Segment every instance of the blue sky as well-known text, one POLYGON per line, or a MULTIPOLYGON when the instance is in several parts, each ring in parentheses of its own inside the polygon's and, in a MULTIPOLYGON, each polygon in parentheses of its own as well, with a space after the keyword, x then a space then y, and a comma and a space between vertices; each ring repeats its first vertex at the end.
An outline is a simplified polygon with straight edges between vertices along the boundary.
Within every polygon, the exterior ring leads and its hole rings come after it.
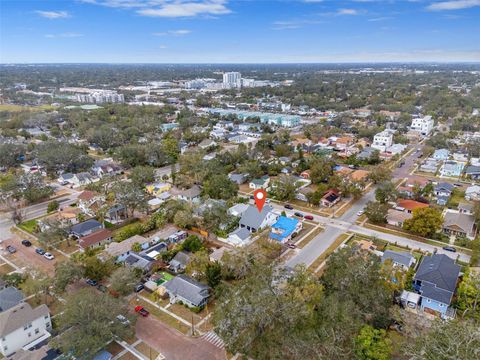
POLYGON ((480 0, 278 0, 274 1, 260 0, 89 0, 57 1, 0 0, 0 63, 13 63, 111 62, 118 63, 276 63, 303 62, 480 61, 480 0))

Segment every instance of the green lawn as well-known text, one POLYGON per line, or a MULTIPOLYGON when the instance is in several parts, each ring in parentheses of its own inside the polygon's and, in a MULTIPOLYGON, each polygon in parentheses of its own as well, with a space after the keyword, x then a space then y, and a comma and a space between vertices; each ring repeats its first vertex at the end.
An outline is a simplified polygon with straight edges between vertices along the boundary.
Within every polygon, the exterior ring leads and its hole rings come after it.
POLYGON ((36 219, 32 219, 21 223, 18 225, 19 228, 31 234, 34 234, 37 224, 37 220, 36 219))

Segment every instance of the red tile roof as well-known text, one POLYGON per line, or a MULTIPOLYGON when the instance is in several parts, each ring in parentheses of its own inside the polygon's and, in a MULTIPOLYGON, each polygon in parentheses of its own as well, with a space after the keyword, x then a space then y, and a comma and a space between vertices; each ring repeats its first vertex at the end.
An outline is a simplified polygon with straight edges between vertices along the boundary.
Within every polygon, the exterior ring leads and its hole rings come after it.
POLYGON ((90 200, 100 195, 96 192, 92 191, 85 190, 87 191, 83 191, 78 197, 79 200, 86 201, 90 200))
POLYGON ((414 210, 420 208, 428 207, 429 205, 427 204, 412 200, 406 199, 404 200, 399 200, 397 204, 397 206, 401 207, 408 210, 414 210))

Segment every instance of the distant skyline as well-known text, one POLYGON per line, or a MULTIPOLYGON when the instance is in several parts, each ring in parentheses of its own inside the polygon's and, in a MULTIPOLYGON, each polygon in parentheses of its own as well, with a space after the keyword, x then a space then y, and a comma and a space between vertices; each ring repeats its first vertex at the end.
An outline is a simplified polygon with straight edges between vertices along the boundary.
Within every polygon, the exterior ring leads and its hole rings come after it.
POLYGON ((293 0, 261 1, 247 0, 236 1, 220 0, 78 0, 66 1, 0 0, 0 63, 296 63, 349 62, 480 62, 480 0, 293 0))

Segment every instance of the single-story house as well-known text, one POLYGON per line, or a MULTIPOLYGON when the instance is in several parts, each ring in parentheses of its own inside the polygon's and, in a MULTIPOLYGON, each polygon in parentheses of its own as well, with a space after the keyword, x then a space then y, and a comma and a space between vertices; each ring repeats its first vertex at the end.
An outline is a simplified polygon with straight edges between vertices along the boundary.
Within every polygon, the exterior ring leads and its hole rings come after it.
POLYGON ((396 210, 400 210, 409 213, 414 213, 412 212, 416 209, 427 207, 430 205, 424 203, 413 200, 407 199, 402 199, 397 202, 396 210))
POLYGON ((239 185, 244 184, 247 180, 248 177, 247 174, 243 174, 231 173, 228 176, 228 178, 233 182, 239 185))
POLYGON ((458 208, 457 208, 459 212, 465 214, 469 215, 473 215, 474 213, 474 205, 469 203, 459 203, 458 208))
POLYGON ((108 209, 105 214, 105 218, 109 221, 113 223, 117 223, 120 222, 128 217, 127 210, 127 208, 122 204, 116 204, 108 208, 108 209))
POLYGON ((201 189, 197 185, 193 185, 190 189, 184 190, 177 190, 176 193, 176 197, 177 199, 195 203, 199 202, 200 200, 201 189))
POLYGON ((231 215, 234 216, 239 217, 248 209, 249 205, 247 204, 239 203, 241 204, 237 204, 229 208, 227 212, 231 215))
POLYGON ((329 189, 323 196, 320 201, 321 205, 329 208, 333 206, 341 200, 341 198, 340 194, 337 190, 333 189, 329 189))
POLYGON ((381 260, 383 264, 386 261, 392 261, 393 266, 403 268, 404 270, 408 270, 415 262, 415 257, 411 254, 407 252, 400 252, 388 250, 386 250, 383 254, 381 260))
POLYGON ((141 255, 137 253, 133 252, 131 252, 124 258, 123 263, 128 267, 137 268, 142 270, 145 272, 150 271, 155 261, 155 260, 145 255, 141 255))
POLYGON ((90 219, 88 220, 83 222, 72 226, 70 230, 70 233, 78 238, 86 236, 90 234, 99 230, 103 229, 103 225, 101 223, 94 219, 90 219))
POLYGON ((466 176, 472 179, 476 180, 480 179, 480 166, 471 165, 467 167, 465 172, 466 176))
POLYGON ((211 139, 204 139, 197 145, 202 149, 206 149, 211 147, 215 147, 217 144, 218 143, 211 139))
POLYGON ((270 177, 266 175, 263 177, 251 180, 249 184, 249 188, 256 190, 258 189, 262 189, 266 190, 269 186, 270 181, 270 177))
POLYGON ((188 253, 184 251, 179 251, 172 260, 171 260, 169 264, 169 268, 173 271, 178 273, 179 272, 185 271, 186 268, 191 259, 191 254, 188 253))
POLYGON ((184 304, 190 307, 202 307, 207 304, 210 295, 208 286, 200 283, 197 281, 183 274, 175 277, 163 285, 170 298, 170 303, 182 302, 184 304))
POLYGON ((404 211, 400 211, 395 209, 389 209, 387 215, 387 223, 390 225, 394 226, 403 227, 403 225, 404 221, 410 219, 413 215, 410 213, 404 211))
POLYGON ((24 298, 24 294, 19 290, 14 287, 10 286, 3 288, 0 292, 0 313, 5 311, 17 305, 22 302, 23 302, 24 298))
POLYGON ((302 227, 302 223, 298 219, 285 217, 286 216, 280 216, 275 224, 272 225, 272 230, 270 234, 270 238, 277 240, 283 243, 290 241, 295 234, 297 234, 301 231, 302 227))
POLYGON ((472 240, 475 238, 477 230, 475 224, 475 220, 474 216, 454 211, 446 211, 444 218, 444 222, 442 226, 442 231, 446 234, 454 236, 466 237, 472 240))
POLYGON ((78 244, 82 251, 88 249, 100 247, 112 241, 112 232, 107 229, 101 229, 90 234, 86 236, 79 238, 78 244))
POLYGON ((450 155, 450 151, 447 149, 437 149, 436 151, 435 149, 433 156, 432 154, 433 159, 438 160, 446 160, 448 159, 450 155))
POLYGON ((439 161, 435 159, 429 158, 422 163, 419 169, 420 171, 430 173, 436 173, 439 165, 439 161))
POLYGON ((414 289, 421 295, 420 304, 421 309, 430 313, 439 314, 443 317, 448 316, 451 312, 449 308, 452 299, 455 292, 461 267, 455 263, 453 259, 443 254, 436 254, 424 257, 414 277, 413 282, 414 289))
POLYGON ((439 171, 439 175, 442 177, 459 177, 462 173, 465 163, 452 160, 449 160, 444 162, 439 171))
POLYGON ((451 184, 446 182, 441 182, 443 183, 438 183, 438 184, 434 186, 434 193, 436 197, 441 196, 450 197, 455 187, 451 184))
POLYGON ((121 242, 113 242, 108 245, 105 250, 105 253, 114 258, 118 258, 118 261, 122 261, 128 256, 132 249, 132 246, 136 243, 140 244, 143 250, 149 248, 149 241, 151 240, 139 235, 135 235, 121 242))
POLYGON ((465 192, 465 199, 469 201, 474 200, 480 200, 480 186, 478 185, 474 185, 468 187, 465 192))
POLYGON ((278 217, 273 211, 273 207, 269 205, 264 206, 260 213, 257 208, 250 205, 242 214, 239 224, 240 228, 245 228, 252 233, 271 225, 277 221, 278 217))
POLYGON ((241 227, 230 233, 227 240, 228 242, 229 243, 235 246, 243 246, 249 242, 251 238, 251 234, 249 230, 246 229, 248 228, 242 227, 244 228, 241 227))

